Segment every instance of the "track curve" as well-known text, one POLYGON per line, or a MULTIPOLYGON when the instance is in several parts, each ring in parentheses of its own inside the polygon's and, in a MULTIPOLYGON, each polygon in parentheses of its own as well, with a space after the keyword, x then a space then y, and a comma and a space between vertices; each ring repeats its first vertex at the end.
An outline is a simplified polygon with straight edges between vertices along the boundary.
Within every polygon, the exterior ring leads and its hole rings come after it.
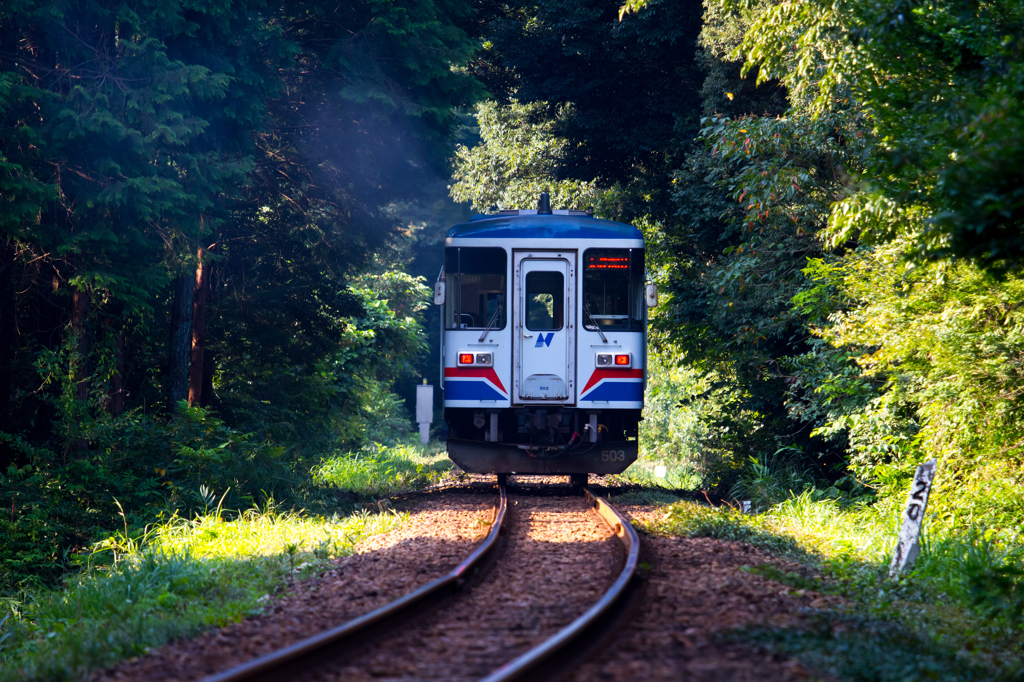
MULTIPOLYGON (((355 653, 355 648, 389 631, 394 631, 428 609, 435 609, 459 593, 470 578, 497 556, 502 535, 507 532, 509 504, 505 486, 501 481, 499 502, 489 535, 465 560, 444 576, 382 607, 341 625, 236 667, 206 678, 201 682, 248 682, 303 677, 309 673, 326 674, 334 662, 343 660, 355 653)), ((580 486, 590 506, 625 549, 625 562, 610 587, 580 615, 546 639, 483 677, 483 673, 490 668, 485 661, 477 674, 466 679, 480 679, 484 682, 508 682, 520 680, 554 679, 580 661, 602 641, 614 633, 624 621, 639 592, 639 539, 628 520, 585 486, 580 486)), ((493 666, 502 660, 496 655, 493 666)), ((608 579, 616 574, 609 572, 608 579)))

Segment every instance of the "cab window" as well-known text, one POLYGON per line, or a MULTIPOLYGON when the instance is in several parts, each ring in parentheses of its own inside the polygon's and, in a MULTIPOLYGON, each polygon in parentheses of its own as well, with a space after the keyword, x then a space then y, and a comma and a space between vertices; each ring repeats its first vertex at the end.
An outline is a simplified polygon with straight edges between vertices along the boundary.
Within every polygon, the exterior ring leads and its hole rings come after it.
POLYGON ((506 303, 507 255, 505 249, 494 247, 451 247, 446 249, 445 262, 446 301, 445 308, 445 325, 447 329, 484 329, 490 324, 491 329, 500 330, 506 326, 508 307, 506 303))
POLYGON ((644 249, 589 249, 584 252, 583 263, 583 296, 584 300, 583 323, 586 328, 608 330, 642 330, 645 308, 643 298, 644 270, 644 249))

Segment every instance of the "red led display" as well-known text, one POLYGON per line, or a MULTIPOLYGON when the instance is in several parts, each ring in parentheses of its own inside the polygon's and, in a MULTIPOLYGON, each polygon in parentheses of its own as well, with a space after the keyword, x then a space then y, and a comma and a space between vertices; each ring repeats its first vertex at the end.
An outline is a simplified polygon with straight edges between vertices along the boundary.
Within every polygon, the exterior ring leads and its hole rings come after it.
POLYGON ((474 360, 474 355, 470 353, 463 353, 459 355, 459 364, 473 364, 474 360))
POLYGON ((600 269, 629 269, 629 260, 628 256, 617 257, 601 256, 599 257, 592 257, 588 258, 587 268, 591 270, 600 269))
POLYGON ((615 365, 630 365, 630 355, 626 354, 615 355, 615 365))

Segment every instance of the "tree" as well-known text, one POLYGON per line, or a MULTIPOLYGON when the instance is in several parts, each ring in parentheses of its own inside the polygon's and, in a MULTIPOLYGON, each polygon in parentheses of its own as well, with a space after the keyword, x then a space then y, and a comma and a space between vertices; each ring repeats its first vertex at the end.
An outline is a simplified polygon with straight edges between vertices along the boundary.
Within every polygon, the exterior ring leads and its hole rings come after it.
POLYGON ((503 209, 526 208, 533 206, 542 191, 550 192, 552 206, 562 209, 592 209, 601 198, 594 182, 559 178, 559 168, 568 155, 569 141, 553 134, 561 121, 571 115, 571 107, 564 105, 557 110, 554 119, 546 118, 549 111, 546 103, 521 104, 514 101, 506 106, 487 101, 478 106, 477 117, 481 139, 478 145, 471 149, 461 145, 456 149, 451 196, 458 201, 471 201, 476 210, 485 212, 494 207, 503 209))
POLYGON ((761 67, 759 78, 778 77, 794 91, 812 93, 814 111, 827 111, 853 99, 870 117, 876 144, 865 158, 865 189, 836 207, 832 241, 839 244, 853 236, 876 241, 890 238, 911 224, 917 231, 910 236, 917 259, 968 258, 985 268, 1015 269, 1024 261, 1024 184, 1020 170, 1024 154, 1024 114, 1024 69, 1020 57, 1024 44, 1024 4, 1014 0, 978 3, 947 0, 928 2, 781 2, 762 13, 736 53, 761 67), (890 204, 905 210, 923 209, 926 220, 901 223, 888 220, 884 214, 890 204))
POLYGON ((658 2, 649 13, 631 22, 619 22, 615 0, 508 2, 487 22, 485 47, 477 70, 493 95, 503 104, 515 100, 522 104, 547 103, 547 119, 556 122, 551 134, 570 141, 558 166, 559 178, 599 182, 605 186, 635 184, 648 177, 652 184, 665 183, 664 169, 676 152, 675 142, 687 143, 686 132, 696 130, 700 77, 693 59, 693 46, 700 30, 700 2, 658 2))
MULTIPOLYGON (((463 67, 474 55, 475 8, 460 3, 366 0, 343 6, 301 1, 274 5, 248 0, 219 3, 104 0, 57 4, 27 1, 0 8, 0 429, 0 494, 12 510, 0 534, 22 572, 35 541, 80 548, 112 514, 115 495, 131 518, 146 519, 158 497, 171 506, 186 504, 177 493, 196 485, 231 487, 242 495, 277 494, 310 454, 369 436, 345 425, 369 400, 387 404, 395 375, 420 352, 418 315, 390 316, 388 304, 352 285, 402 233, 386 205, 416 195, 416 185, 443 169, 458 107, 470 106, 481 91, 479 81, 463 67)), ((62 554, 59 547, 47 546, 50 570, 62 554)))

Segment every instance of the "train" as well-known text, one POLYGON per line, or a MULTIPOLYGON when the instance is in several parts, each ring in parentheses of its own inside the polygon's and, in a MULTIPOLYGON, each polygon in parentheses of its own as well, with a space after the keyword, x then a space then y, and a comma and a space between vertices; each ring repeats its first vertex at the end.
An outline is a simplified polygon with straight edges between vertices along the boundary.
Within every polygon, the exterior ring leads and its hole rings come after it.
POLYGON ((549 194, 542 193, 535 209, 516 209, 478 215, 449 229, 445 242, 444 262, 434 288, 434 303, 441 306, 441 384, 448 455, 466 473, 567 475, 585 481, 588 474, 619 474, 635 461, 647 376, 647 310, 657 304, 657 291, 645 268, 645 240, 636 226, 597 218, 592 211, 551 209, 549 194))

